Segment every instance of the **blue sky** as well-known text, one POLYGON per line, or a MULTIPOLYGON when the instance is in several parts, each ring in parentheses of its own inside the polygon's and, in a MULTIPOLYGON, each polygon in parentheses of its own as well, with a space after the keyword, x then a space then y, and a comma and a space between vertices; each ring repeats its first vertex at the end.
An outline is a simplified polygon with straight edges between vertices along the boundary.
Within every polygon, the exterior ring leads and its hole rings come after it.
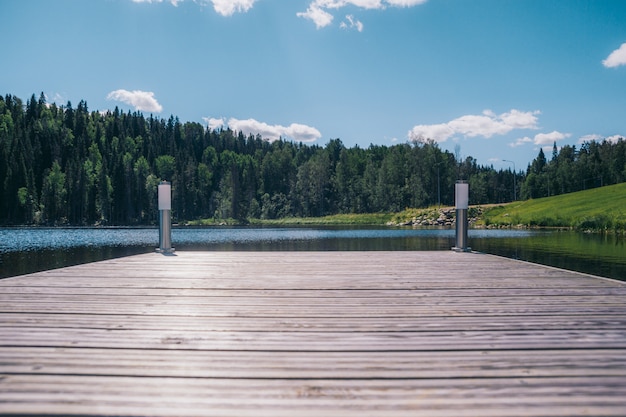
POLYGON ((86 100, 90 111, 118 108, 167 118, 171 115, 213 127, 222 125, 273 139, 280 137, 322 145, 338 137, 347 146, 389 145, 427 138, 435 139, 443 149, 476 158, 479 164, 508 169, 514 161, 517 170, 524 170, 542 147, 574 145, 588 139, 613 140, 626 134, 626 1, 616 0, 103 0, 0 0, 2 59, 0 67, 0 94, 13 94, 25 100, 41 92, 58 105, 86 100))

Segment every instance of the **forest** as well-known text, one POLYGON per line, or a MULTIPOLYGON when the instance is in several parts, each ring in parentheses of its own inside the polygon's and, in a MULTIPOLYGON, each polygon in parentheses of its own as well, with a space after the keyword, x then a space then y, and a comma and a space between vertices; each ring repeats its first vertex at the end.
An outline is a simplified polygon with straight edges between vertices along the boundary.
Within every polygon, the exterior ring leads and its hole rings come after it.
POLYGON ((270 142, 260 137, 224 129, 212 130, 196 122, 182 122, 172 115, 167 119, 114 109, 106 112, 89 111, 85 101, 80 101, 77 106, 48 104, 43 93, 37 98, 34 94, 25 102, 12 95, 0 96, 0 225, 154 225, 158 219, 157 188, 162 179, 172 182, 172 212, 174 221, 181 223, 197 219, 233 219, 242 222, 255 218, 314 217, 332 214, 394 212, 409 208, 454 204, 454 183, 460 179, 470 182, 470 204, 497 203, 562 194, 626 181, 626 141, 590 141, 578 146, 554 147, 549 159, 542 150, 525 171, 496 170, 491 166, 479 166, 473 157, 462 158, 442 149, 433 141, 398 144, 393 146, 345 147, 340 139, 332 139, 324 147, 281 140, 270 142))

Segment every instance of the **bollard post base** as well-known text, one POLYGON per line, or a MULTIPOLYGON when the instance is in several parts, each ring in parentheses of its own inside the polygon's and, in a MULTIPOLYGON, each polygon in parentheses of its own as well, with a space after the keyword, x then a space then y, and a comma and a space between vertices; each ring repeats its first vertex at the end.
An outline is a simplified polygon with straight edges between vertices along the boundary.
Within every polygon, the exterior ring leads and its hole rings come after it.
POLYGON ((174 255, 175 249, 175 248, 164 249, 160 248, 156 248, 154 252, 159 253, 165 255, 174 255))
POLYGON ((470 247, 462 248, 456 247, 452 247, 451 250, 455 252, 472 252, 472 249, 470 247))

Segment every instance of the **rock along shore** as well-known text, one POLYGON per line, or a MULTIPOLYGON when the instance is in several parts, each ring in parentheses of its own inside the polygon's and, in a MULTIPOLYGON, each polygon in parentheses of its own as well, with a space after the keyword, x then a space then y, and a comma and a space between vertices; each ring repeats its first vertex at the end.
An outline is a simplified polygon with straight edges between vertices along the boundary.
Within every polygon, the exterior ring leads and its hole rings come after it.
MULTIPOLYGON (((453 227, 456 223, 456 208, 441 208, 439 209, 434 209, 426 210, 412 218, 405 221, 397 222, 392 221, 387 223, 388 226, 430 227, 434 226, 439 227, 453 227)), ((482 207, 472 207, 469 211, 469 219, 468 219, 470 226, 480 220, 483 213, 482 207)))

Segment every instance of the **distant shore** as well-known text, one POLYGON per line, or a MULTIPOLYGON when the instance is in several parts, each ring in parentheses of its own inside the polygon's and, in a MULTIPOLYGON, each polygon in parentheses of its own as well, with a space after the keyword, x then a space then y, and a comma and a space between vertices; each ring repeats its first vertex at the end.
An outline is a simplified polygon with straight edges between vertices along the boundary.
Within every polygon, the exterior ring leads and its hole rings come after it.
MULTIPOLYGON (((498 204, 478 205, 470 206, 468 216, 471 228, 516 228, 520 229, 559 228, 584 232, 626 234, 626 183, 614 185, 573 193, 544 198, 498 204)), ((449 206, 441 207, 409 208, 397 213, 340 214, 317 217, 291 217, 276 219, 208 219, 174 222, 174 227, 225 226, 364 226, 391 227, 433 227, 450 228, 455 226, 456 208, 449 206)), ((63 227, 78 228, 82 227, 131 228, 156 227, 156 225, 133 225, 109 226, 105 224, 79 226, 59 224, 38 227, 63 227)), ((3 227, 29 227, 30 225, 11 225, 3 227)))
MULTIPOLYGON (((594 232, 626 234, 626 183, 614 185, 550 197, 499 204, 479 205, 470 206, 468 213, 471 228, 562 228, 586 232, 594 232)), ((212 219, 193 221, 185 224, 192 226, 225 225, 245 224, 264 226, 309 225, 325 226, 341 225, 428 227, 453 227, 455 223, 456 211, 453 206, 414 209, 409 208, 397 213, 353 214, 342 214, 320 217, 269 219, 256 219, 244 222, 217 220, 212 219)))

